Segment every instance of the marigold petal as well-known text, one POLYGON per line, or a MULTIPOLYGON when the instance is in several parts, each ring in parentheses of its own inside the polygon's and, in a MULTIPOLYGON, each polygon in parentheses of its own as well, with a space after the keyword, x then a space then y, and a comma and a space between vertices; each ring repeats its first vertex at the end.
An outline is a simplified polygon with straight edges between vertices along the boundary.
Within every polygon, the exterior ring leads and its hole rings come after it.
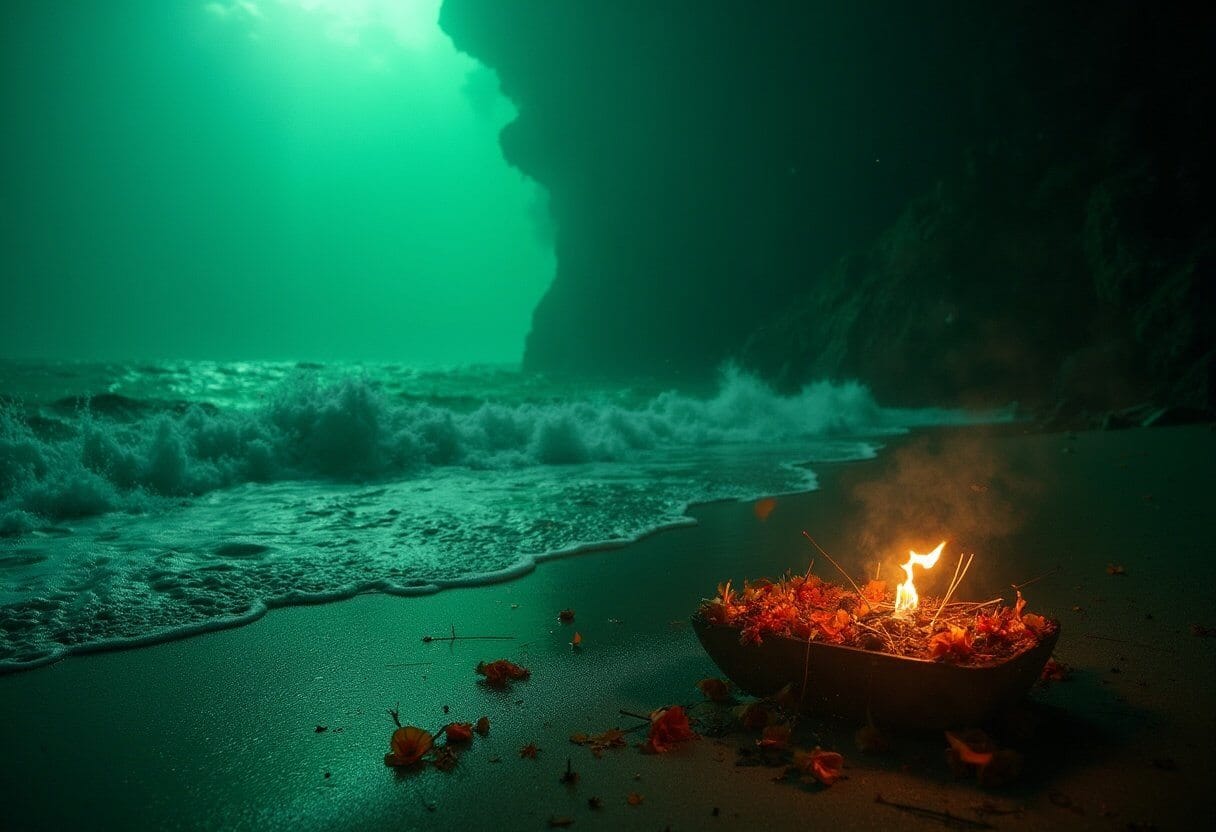
POLYGON ((714 702, 723 702, 729 700, 731 696, 729 685, 723 680, 716 678, 706 678, 698 681, 696 685, 701 691, 705 697, 714 702))
POLYGON ((840 778, 843 768, 843 756, 837 752, 825 751, 818 747, 808 752, 804 751, 795 753, 793 759, 794 765, 804 772, 813 776, 817 780, 825 785, 830 786, 840 778))
POLYGON ((647 741, 643 746, 644 750, 654 753, 662 753, 670 749, 674 744, 696 738, 697 734, 692 729, 682 706, 673 706, 668 708, 656 710, 651 715, 651 724, 647 741))
POLYGON ((994 753, 991 749, 991 741, 980 732, 970 732, 966 735, 962 735, 946 730, 945 735, 951 750, 961 762, 970 765, 984 766, 992 761, 994 753))
POLYGON ((428 732, 414 726, 406 726, 396 729, 390 739, 390 752, 386 757, 386 764, 397 766, 407 766, 416 763, 433 747, 433 736, 428 732))
POLYGON ((471 742, 472 738, 473 727, 471 723, 458 723, 449 723, 445 728, 446 740, 448 744, 465 743, 471 742))

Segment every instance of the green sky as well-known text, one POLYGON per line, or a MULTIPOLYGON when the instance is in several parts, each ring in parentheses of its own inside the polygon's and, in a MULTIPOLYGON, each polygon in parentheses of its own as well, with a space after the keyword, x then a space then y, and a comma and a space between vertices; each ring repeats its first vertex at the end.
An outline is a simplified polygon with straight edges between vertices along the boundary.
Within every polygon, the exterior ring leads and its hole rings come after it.
POLYGON ((491 74, 455 50, 436 24, 439 0, 87 0, 68 3, 9 0, 1 11, 0 98, 2 104, 0 354, 7 357, 386 360, 434 363, 519 360, 532 309, 553 275, 552 252, 541 222, 544 195, 501 160, 496 133, 512 115, 491 74))

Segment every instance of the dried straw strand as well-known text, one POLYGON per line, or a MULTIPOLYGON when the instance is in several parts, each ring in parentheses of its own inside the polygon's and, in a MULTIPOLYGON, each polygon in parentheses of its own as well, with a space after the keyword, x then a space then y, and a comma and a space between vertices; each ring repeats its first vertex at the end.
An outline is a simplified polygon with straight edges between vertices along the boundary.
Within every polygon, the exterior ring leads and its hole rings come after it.
POLYGON ((974 553, 969 556, 965 565, 955 581, 953 581, 946 595, 934 616, 930 622, 929 626, 930 632, 955 589, 961 584, 974 558, 974 553))
POLYGON ((862 601, 867 603, 861 590, 856 583, 830 555, 811 537, 807 531, 803 530, 802 533, 820 553, 824 555, 829 561, 848 581, 862 601))

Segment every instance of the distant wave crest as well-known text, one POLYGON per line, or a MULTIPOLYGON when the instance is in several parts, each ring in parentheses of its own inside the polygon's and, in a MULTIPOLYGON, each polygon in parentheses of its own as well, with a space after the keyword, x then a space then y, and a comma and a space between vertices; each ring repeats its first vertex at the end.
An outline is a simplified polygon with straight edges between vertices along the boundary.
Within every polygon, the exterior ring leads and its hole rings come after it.
POLYGON ((884 432, 896 428, 894 417, 877 406, 866 387, 856 383, 815 383, 792 396, 781 396, 757 378, 728 367, 714 396, 703 399, 668 391, 635 408, 596 399, 507 404, 486 403, 468 411, 392 398, 358 374, 327 381, 303 372, 279 384, 260 406, 247 410, 222 410, 210 405, 182 403, 161 407, 111 396, 81 401, 74 413, 32 416, 12 406, 0 411, 0 534, 19 534, 43 523, 120 511, 145 511, 166 500, 194 496, 244 483, 312 479, 358 482, 413 475, 442 465, 487 469, 627 460, 648 449, 884 432))

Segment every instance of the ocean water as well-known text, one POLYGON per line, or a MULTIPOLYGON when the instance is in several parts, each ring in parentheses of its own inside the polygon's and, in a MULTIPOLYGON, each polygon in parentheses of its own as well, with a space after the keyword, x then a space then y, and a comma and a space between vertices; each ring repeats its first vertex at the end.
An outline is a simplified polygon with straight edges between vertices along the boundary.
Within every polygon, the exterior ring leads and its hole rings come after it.
POLYGON ((625 543, 659 529, 692 522, 684 510, 693 503, 813 490, 815 462, 867 458, 891 435, 915 425, 983 418, 938 411, 894 411, 881 408, 862 385, 819 383, 786 397, 740 371, 724 369, 717 388, 697 394, 665 391, 652 385, 599 386, 524 374, 512 367, 411 368, 398 365, 302 365, 268 362, 128 364, 5 361, 0 370, 0 671, 36 666, 76 651, 144 643, 254 619, 272 606, 345 597, 367 591, 413 594, 519 575, 546 557, 625 543))

